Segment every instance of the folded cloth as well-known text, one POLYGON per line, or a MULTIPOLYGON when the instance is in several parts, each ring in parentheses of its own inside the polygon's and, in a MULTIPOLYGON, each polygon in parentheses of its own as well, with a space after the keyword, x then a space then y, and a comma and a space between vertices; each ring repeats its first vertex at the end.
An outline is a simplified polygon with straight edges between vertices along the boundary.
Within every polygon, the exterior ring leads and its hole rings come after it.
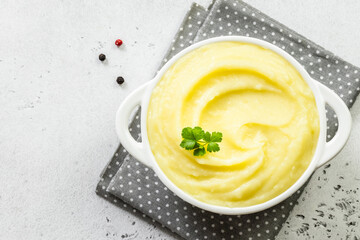
MULTIPOLYGON (((274 239, 300 195, 304 187, 299 190, 291 197, 274 207, 259 213, 239 216, 228 216, 211 213, 200 209, 185 202, 174 194, 163 185, 154 172, 128 154, 124 148, 120 145, 114 156, 103 172, 96 190, 97 194, 121 207, 134 208, 165 226, 186 239, 274 239)), ((285 50, 301 63, 314 79, 319 81, 331 88, 343 99, 347 106, 351 107, 360 91, 360 69, 343 60, 245 3, 233 0, 221 0, 214 2, 207 10, 194 4, 186 16, 170 47, 170 49, 163 62, 164 63, 179 51, 195 42, 208 38, 226 35, 238 35, 254 37, 270 42, 285 50)), ((327 109, 328 127, 328 139, 332 138, 337 129, 337 123, 336 116, 331 109, 327 109)), ((129 128, 134 137, 140 137, 140 117, 137 113, 129 128)))

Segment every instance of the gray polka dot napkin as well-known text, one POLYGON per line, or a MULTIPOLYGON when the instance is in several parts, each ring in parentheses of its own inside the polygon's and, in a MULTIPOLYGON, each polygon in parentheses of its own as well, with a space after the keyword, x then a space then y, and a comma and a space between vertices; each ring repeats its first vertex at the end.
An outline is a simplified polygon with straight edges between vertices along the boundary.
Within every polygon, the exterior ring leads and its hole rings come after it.
MULTIPOLYGON (((101 175, 101 179, 96 190, 97 194, 119 206, 135 212, 141 212, 144 218, 150 218, 186 239, 274 239, 289 214, 304 188, 301 189, 288 199, 274 207, 259 213, 239 216, 230 216, 215 214, 202 210, 183 201, 164 186, 153 171, 142 164, 128 154, 124 148, 120 145, 114 156, 101 175)), ((227 35, 239 35, 259 38, 274 44, 288 52, 303 65, 313 78, 321 82, 336 92, 350 108, 360 91, 360 69, 345 61, 243 2, 232 0, 215 1, 207 10, 195 4, 190 9, 172 43, 169 51, 164 59, 163 64, 175 54, 184 48, 198 41, 213 37, 227 35)), ((337 123, 336 116, 331 109, 327 109, 328 127, 328 139, 332 138, 337 129, 337 123)), ((139 111, 128 128, 135 139, 140 137, 139 122, 139 111)))

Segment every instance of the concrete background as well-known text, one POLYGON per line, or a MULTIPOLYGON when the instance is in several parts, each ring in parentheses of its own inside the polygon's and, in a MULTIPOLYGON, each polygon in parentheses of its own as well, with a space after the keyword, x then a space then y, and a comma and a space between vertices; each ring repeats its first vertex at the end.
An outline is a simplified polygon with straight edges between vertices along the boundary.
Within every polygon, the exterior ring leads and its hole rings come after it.
MULTIPOLYGON (((119 104, 131 91, 152 77, 191 2, 190 0, 126 1, 117 0, 101 1, 40 1, 0 0, 0 172, 0 239, 177 239, 166 231, 115 207, 97 196, 94 191, 101 171, 116 149, 119 143, 114 130, 114 115, 119 104), (115 82, 116 76, 124 76, 126 83, 120 87, 115 82), (119 49, 113 43, 116 38, 122 38, 125 44, 119 49), (99 53, 105 53, 108 59, 103 63, 98 60, 99 53)), ((354 127, 349 143, 340 155, 333 160, 329 169, 318 170, 279 235, 278 239, 293 239, 297 231, 303 231, 303 238, 325 239, 329 236, 338 239, 354 239, 360 235, 354 228, 359 225, 359 192, 353 192, 360 187, 359 172, 360 102, 353 106, 354 127), (323 231, 321 225, 316 226, 314 218, 320 219, 323 211, 324 222, 334 227, 331 233, 323 231), (349 215, 349 208, 355 209, 353 214, 349 215), (326 210, 319 210, 324 202, 326 210)), ((356 0, 341 1, 337 0, 270 1, 252 0, 247 2, 322 46, 360 67, 360 19, 359 14, 360 2, 356 0)), ((202 5, 210 4, 208 0, 198 1, 202 5)))

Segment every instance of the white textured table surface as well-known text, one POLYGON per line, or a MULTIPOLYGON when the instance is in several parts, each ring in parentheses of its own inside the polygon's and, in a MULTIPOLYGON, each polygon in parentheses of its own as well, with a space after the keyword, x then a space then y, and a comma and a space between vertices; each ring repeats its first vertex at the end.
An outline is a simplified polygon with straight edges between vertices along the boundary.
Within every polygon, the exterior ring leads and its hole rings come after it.
MULTIPOLYGON (((94 192, 100 172, 114 152, 119 143, 114 130, 114 114, 120 102, 134 89, 152 77, 191 2, 187 0, 131 1, 53 1, 19 1, 1 0, 0 5, 0 160, 0 239, 174 239, 168 232, 157 228, 101 199, 94 192), (126 85, 119 87, 114 80, 120 75, 126 79, 126 85), (122 38, 125 44, 119 49, 113 44, 116 38, 122 38), (108 61, 103 64, 97 59, 100 53, 106 54, 108 61)), ((265 1, 257 0, 248 2, 269 15, 354 64, 360 67, 360 20, 359 16, 360 2, 356 0, 342 1, 311 1, 265 1)), ((326 189, 332 189, 338 180, 337 170, 350 177, 346 178, 345 187, 359 186, 359 164, 360 110, 360 102, 353 107, 354 127, 350 142, 344 150, 333 162, 337 167, 328 172, 329 181, 319 195, 314 178, 307 188, 307 193, 291 215, 287 224, 280 233, 279 239, 286 239, 287 234, 293 234, 292 223, 299 213, 312 214, 312 203, 331 201, 326 189), (348 163, 345 168, 344 161, 348 163)), ((340 225, 333 236, 352 237, 359 233, 346 233, 346 225, 340 225)), ((324 233, 310 226, 309 236, 325 237, 324 233)), ((206 5, 210 1, 198 1, 206 5)), ((347 192, 340 192, 345 197, 347 192)))

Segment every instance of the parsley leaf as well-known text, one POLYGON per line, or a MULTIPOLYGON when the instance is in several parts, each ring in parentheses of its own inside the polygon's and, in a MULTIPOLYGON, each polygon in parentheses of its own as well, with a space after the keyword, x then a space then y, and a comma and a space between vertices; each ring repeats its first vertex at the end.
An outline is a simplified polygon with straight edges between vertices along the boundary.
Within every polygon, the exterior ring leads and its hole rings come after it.
POLYGON ((196 141, 197 141, 203 138, 205 133, 202 129, 203 128, 196 126, 198 127, 194 127, 192 130, 194 136, 196 141))
POLYGON ((212 132, 211 137, 211 142, 221 142, 222 140, 222 133, 218 132, 212 132))
POLYGON ((195 140, 195 138, 193 134, 192 129, 191 127, 185 127, 187 128, 183 128, 182 133, 182 137, 185 139, 190 139, 195 140))
POLYGON ((209 143, 211 140, 211 134, 208 132, 206 132, 204 136, 204 140, 209 143))
POLYGON ((204 147, 202 146, 200 146, 200 147, 194 150, 193 155, 196 156, 201 156, 205 155, 206 151, 204 147))
POLYGON ((218 143, 222 141, 222 133, 218 132, 212 132, 210 135, 210 132, 205 132, 201 127, 197 126, 193 128, 189 127, 187 127, 182 129, 182 141, 180 144, 181 147, 187 150, 194 150, 193 153, 194 156, 202 156, 206 154, 206 151, 211 152, 216 152, 220 150, 220 147, 218 143))
POLYGON ((207 147, 207 151, 210 152, 216 152, 220 150, 220 148, 218 144, 219 143, 211 142, 210 142, 207 147))
POLYGON ((195 148, 196 142, 197 141, 189 139, 186 139, 182 140, 182 141, 180 145, 181 147, 186 149, 187 150, 193 150, 195 148))

